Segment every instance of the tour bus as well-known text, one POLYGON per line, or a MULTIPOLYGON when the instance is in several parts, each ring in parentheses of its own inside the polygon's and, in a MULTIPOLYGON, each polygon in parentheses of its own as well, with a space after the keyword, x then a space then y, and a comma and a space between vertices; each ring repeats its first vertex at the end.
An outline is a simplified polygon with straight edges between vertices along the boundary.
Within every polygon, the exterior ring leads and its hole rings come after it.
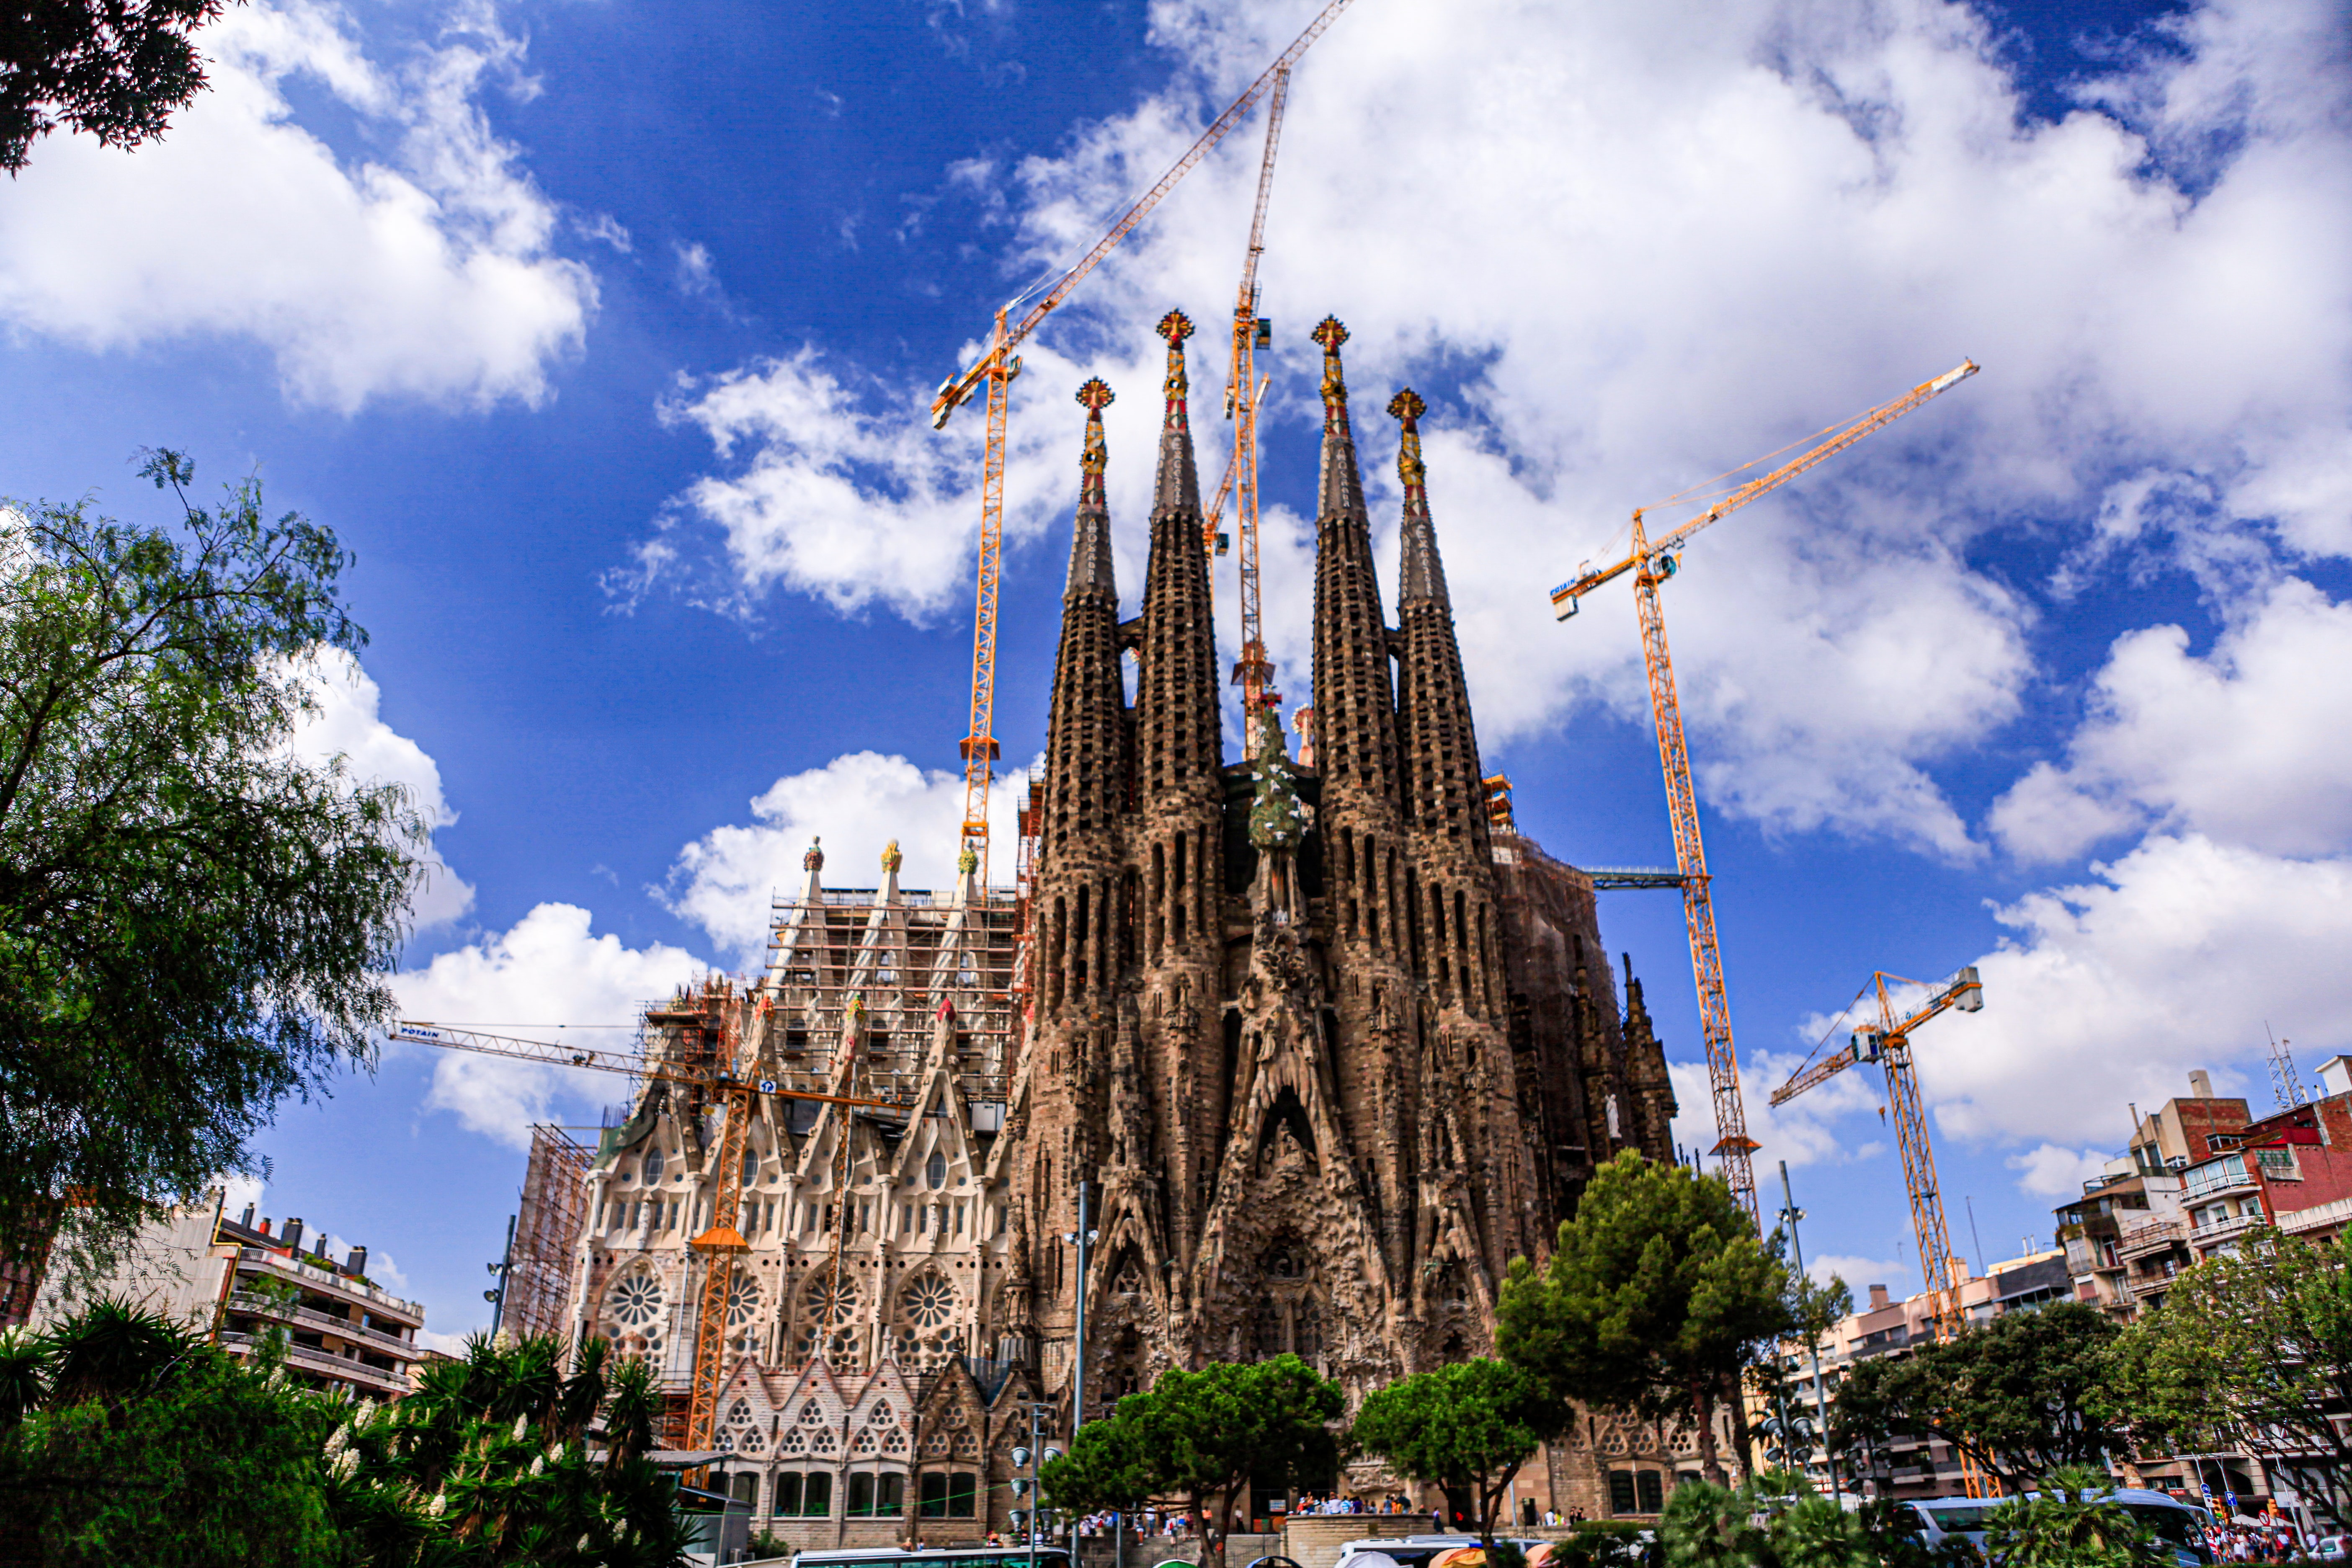
MULTIPOLYGON (((2203 1531, 2212 1522, 2209 1512, 2158 1491, 2136 1489, 2120 1489, 2098 1496, 2119 1504, 2154 1534, 2182 1568, 2194 1568, 2216 1561, 2204 1544, 2203 1531)), ((1982 1549, 1990 1514, 2003 1500, 1958 1497, 1914 1500, 1909 1505, 1922 1521, 1927 1544, 1932 1549, 1952 1536, 1963 1537, 1982 1549)))
POLYGON ((849 1549, 809 1549, 797 1553, 793 1568, 1029 1568, 1033 1562, 1036 1568, 1072 1568, 1071 1553, 1066 1546, 1041 1542, 1034 1550, 1026 1545, 1008 1545, 1000 1547, 961 1546, 919 1549, 884 1548, 849 1549))
MULTIPOLYGON (((1394 1563, 1397 1568, 1425 1568, 1435 1557, 1446 1552, 1480 1544, 1477 1536, 1464 1534, 1423 1534, 1412 1536, 1362 1539, 1343 1543, 1337 1568, 1348 1568, 1352 1559, 1363 1558, 1394 1563)), ((1524 1552, 1547 1542, 1539 1539, 1522 1539, 1516 1542, 1524 1552)))

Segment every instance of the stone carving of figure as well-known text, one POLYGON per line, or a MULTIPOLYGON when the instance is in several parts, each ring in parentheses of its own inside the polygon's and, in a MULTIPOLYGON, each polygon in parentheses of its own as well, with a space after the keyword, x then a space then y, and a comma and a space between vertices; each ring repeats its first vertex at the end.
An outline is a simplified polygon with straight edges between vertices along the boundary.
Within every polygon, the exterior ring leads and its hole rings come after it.
POLYGON ((803 869, 809 871, 817 871, 822 869, 824 862, 824 857, 821 847, 821 837, 813 837, 811 846, 803 855, 803 869))

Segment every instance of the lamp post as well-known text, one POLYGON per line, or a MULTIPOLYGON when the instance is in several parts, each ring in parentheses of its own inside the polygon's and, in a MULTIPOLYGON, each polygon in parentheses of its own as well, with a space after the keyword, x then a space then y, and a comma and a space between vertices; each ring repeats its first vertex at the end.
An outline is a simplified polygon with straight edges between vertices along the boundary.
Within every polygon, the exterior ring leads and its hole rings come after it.
MULTIPOLYGON (((1833 1449, 1830 1443, 1818 1336, 1807 1326, 1820 1436, 1834 1501, 1841 1498, 1833 1449)), ((1795 1205, 1785 1160, 1778 1163, 1784 1192, 1784 1207, 1780 1216, 1789 1228, 1793 1259, 1801 1280, 1804 1270, 1797 1225, 1805 1213, 1795 1205)))
POLYGON ((1043 1497, 1039 1476, 1045 1465, 1061 1458, 1059 1450, 1043 1445, 1042 1417, 1050 1406, 1042 1401, 1032 1401, 1027 1405, 1031 1424, 1030 1444, 1014 1447, 1009 1457, 1016 1472, 1026 1471, 1027 1475, 1016 1474, 1009 1484, 1015 1499, 1026 1497, 1029 1504, 1025 1523, 1029 1547, 1029 1568, 1037 1568, 1039 1518, 1043 1497))
POLYGON ((484 1292, 484 1299, 493 1304, 493 1319, 490 1327, 490 1338, 495 1343, 502 1321, 504 1302, 509 1279, 517 1216, 510 1215, 507 1228, 505 1247, 501 1261, 487 1266, 489 1273, 499 1281, 495 1288, 484 1292))
POLYGON ((1076 1296, 1070 1426, 1073 1440, 1084 1421, 1085 1400, 1084 1396, 1087 1353, 1087 1302, 1088 1269, 1092 1247, 1099 1234, 1090 1227, 1089 1183, 1081 1180, 1076 1189, 1077 1229, 1065 1234, 1063 1240, 1076 1248, 1076 1296))

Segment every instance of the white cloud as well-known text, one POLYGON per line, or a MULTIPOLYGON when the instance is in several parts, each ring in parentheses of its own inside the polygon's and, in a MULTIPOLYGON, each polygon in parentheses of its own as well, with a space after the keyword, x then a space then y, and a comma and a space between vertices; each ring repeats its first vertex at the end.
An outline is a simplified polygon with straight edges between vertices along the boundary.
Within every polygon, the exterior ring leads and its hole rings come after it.
POLYGON ((1988 822, 2008 848, 2027 860, 2063 860, 2118 832, 2149 826, 2189 832, 2282 855, 2325 854, 2352 848, 2352 684, 2337 677, 2352 665, 2352 606, 2334 603, 2308 583, 2290 578, 2241 611, 2206 656, 2192 655, 2187 632, 2174 625, 2144 628, 2120 637, 2093 686, 2087 714, 2063 769, 2042 763, 1996 804, 1988 822))
POLYGON ((476 405, 544 398, 550 364, 579 350, 597 294, 592 275, 551 249, 558 212, 518 166, 518 150, 493 132, 478 100, 493 81, 527 92, 520 42, 502 33, 488 5, 470 8, 430 47, 396 68, 369 57, 349 13, 325 0, 260 0, 231 10, 202 35, 212 81, 161 141, 131 153, 110 151, 81 136, 51 138, 0 205, 0 321, 96 350, 118 350, 191 336, 246 337, 269 351, 290 397, 345 412, 387 395, 476 405), (341 157, 298 121, 288 93, 297 79, 332 96, 373 152, 341 157))
POLYGON ((2020 1173, 2018 1184, 2021 1193, 2053 1197, 2079 1197, 2084 1181, 2099 1176, 2112 1156, 2098 1150, 2078 1150, 2043 1142, 2030 1151, 2007 1158, 2006 1166, 2020 1173))
MULTIPOLYGON (((674 912, 694 921, 751 968, 763 963, 773 894, 797 890, 805 878, 801 858, 815 837, 823 840, 825 882, 834 888, 875 887, 880 880, 879 858, 886 845, 896 839, 904 858, 899 880, 904 888, 944 890, 953 887, 964 798, 962 775, 920 769, 904 757, 863 751, 836 758, 825 766, 782 778, 750 804, 754 825, 722 826, 682 849, 661 898, 674 912)), ((1018 781, 999 781, 991 796, 992 881, 1012 879, 1018 781)))
MULTIPOLYGON (((1833 1124, 1858 1114, 1873 1114, 1882 1100, 1876 1072, 1847 1070, 1779 1108, 1769 1105, 1769 1093, 1804 1063, 1799 1053, 1752 1049, 1742 1052, 1741 1078, 1748 1135, 1759 1144, 1750 1162, 1756 1173, 1769 1173, 1782 1160, 1794 1168, 1815 1163, 1843 1163, 1870 1159, 1885 1151, 1877 1141, 1859 1142, 1838 1133, 1833 1124)), ((1717 1142, 1706 1062, 1671 1062, 1668 1068, 1679 1110, 1673 1124, 1675 1140, 1688 1147, 1708 1151, 1717 1142)), ((1767 1214, 1777 1213, 1777 1189, 1761 1190, 1767 1214)), ((1713 1172, 1717 1165, 1710 1155, 1705 1167, 1713 1172)))
MULTIPOLYGON (((1923 0, 1790 8, 1769 1, 1575 10, 1498 0, 1344 16, 1298 68, 1261 279, 1276 330, 1271 446, 1304 451, 1316 365, 1304 329, 1328 310, 1348 320, 1357 426, 1382 516, 1393 516, 1392 429, 1378 411, 1397 382, 1468 379, 1430 418, 1430 481, 1483 731, 1490 747, 1599 702, 1634 716, 1646 710, 1627 594, 1612 584, 1572 626, 1553 626, 1539 589, 1603 547, 1633 505, 1793 439, 1975 354, 1987 374, 1696 541, 1666 601, 1688 719, 1712 803, 1779 829, 1882 835, 1957 859, 1973 849, 1929 770, 2013 719, 2032 670, 2025 605, 1970 566, 1969 544, 1990 525, 2057 518, 2091 531, 2118 472, 2203 498, 2202 560, 2226 564, 2263 546, 2257 516, 2296 549, 2352 549, 2343 501, 2352 491, 2352 162, 2328 5, 2209 6, 2180 24, 2187 52, 2149 50, 2099 89, 2116 110, 2027 121, 1990 26, 1969 8, 1923 0)), ((937 438, 923 427, 928 386, 875 387, 807 355, 701 385, 681 410, 747 464, 691 491, 688 510, 723 531, 737 583, 926 618, 961 606, 977 505, 976 407, 937 438)), ((1147 324, 1173 301, 1212 323, 1228 293, 1255 182, 1255 138, 1244 132, 1201 166, 1041 335, 1015 387, 1007 522, 1016 532, 1066 514, 1078 426, 1062 399, 1096 369, 1150 404, 1147 324)), ((1076 134, 1066 154, 961 174, 1016 225, 1017 272, 1070 254, 1196 134, 1198 105, 1221 103, 1288 38, 1264 7, 1170 4, 1154 11, 1154 35, 1181 62, 1170 92, 1076 134)), ((1309 531, 1278 514, 1267 541, 1266 614, 1286 692, 1305 696, 1309 531)), ((1194 340, 1194 402, 1210 483, 1222 458, 1214 332, 1194 340)), ((1149 471, 1148 449, 1113 440, 1114 516, 1127 538, 1140 518, 1117 488, 1149 471)), ((2126 528, 2119 499, 2110 556, 2171 548, 2143 518, 2126 528)), ((666 565, 693 553, 675 527, 655 542, 666 565)))
POLYGON ((700 243, 682 244, 673 242, 676 287, 681 294, 690 297, 714 294, 719 289, 712 258, 707 247, 700 243))
MULTIPOLYGON (((406 1017, 541 1039, 561 1038, 565 1028, 603 1047, 625 1047, 644 1003, 665 995, 708 967, 691 953, 661 943, 631 950, 612 934, 593 935, 590 911, 569 904, 541 904, 503 934, 488 935, 395 977, 394 984, 406 1017)), ((530 1123, 548 1121, 559 1104, 583 1107, 622 1098, 625 1080, 513 1060, 394 1043, 387 1050, 429 1052, 435 1068, 426 1109, 452 1111, 467 1130, 526 1149, 530 1123)))
MULTIPOLYGON (((319 763, 341 755, 356 781, 394 783, 404 786, 430 830, 450 826, 457 820, 443 793, 437 764, 416 742, 394 731, 379 716, 381 689, 354 658, 340 650, 323 649, 313 658, 309 683, 316 706, 299 724, 293 744, 297 754, 319 763)), ((475 889, 450 869, 436 848, 428 847, 411 903, 415 930, 429 930, 462 917, 473 905, 475 889)))
POLYGON ((2340 956, 2352 943, 2352 859, 2292 859, 2191 834, 2156 834, 2083 883, 2037 892, 1995 911, 2013 938, 1979 961, 1986 998, 1982 1013, 1940 1018, 1914 1041, 1922 1088, 1943 1128, 1957 1136, 2080 1147, 2103 1126, 2118 1145, 2127 1127, 2126 1101, 2147 1109, 2189 1090, 2187 1073, 2207 1067, 2226 1085, 2232 1064, 2244 1064, 2258 1080, 2265 1020, 2308 1047, 2333 1051, 2352 1041, 2352 1001, 2339 983, 2340 956))

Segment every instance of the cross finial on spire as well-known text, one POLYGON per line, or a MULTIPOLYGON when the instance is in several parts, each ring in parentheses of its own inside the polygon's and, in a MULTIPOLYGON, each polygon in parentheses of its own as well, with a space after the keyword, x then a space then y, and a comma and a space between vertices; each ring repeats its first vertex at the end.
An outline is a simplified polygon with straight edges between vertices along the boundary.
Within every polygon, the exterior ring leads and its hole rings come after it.
POLYGON ((1428 409, 1425 402, 1417 393, 1409 387, 1400 391, 1391 400, 1388 406, 1389 414, 1410 426, 1428 409))
POLYGON ((1155 332, 1170 342, 1171 351, 1194 333, 1194 324, 1179 310, 1171 310, 1157 325, 1155 332))
POLYGON ((1402 422, 1398 468, 1408 516, 1426 516, 1425 468, 1421 458, 1417 420, 1427 410, 1425 401, 1410 387, 1401 390, 1388 404, 1389 414, 1402 422))
POLYGON ((1087 409, 1091 416, 1098 419, 1101 410, 1115 401, 1115 394, 1108 384, 1100 378, 1096 376, 1084 383, 1076 394, 1076 400, 1087 409))
POLYGON ((1172 310, 1160 320, 1154 331, 1167 342, 1167 363, 1164 388, 1166 402, 1162 433, 1181 433, 1189 430, 1187 400, 1189 386, 1182 342, 1193 333, 1194 326, 1181 310, 1172 310))
POLYGON ((1348 331, 1336 316, 1328 316, 1312 330, 1310 337, 1324 348, 1324 368, 1320 389, 1326 410, 1326 431, 1347 428, 1348 421, 1347 396, 1339 353, 1340 347, 1349 337, 1348 331))

